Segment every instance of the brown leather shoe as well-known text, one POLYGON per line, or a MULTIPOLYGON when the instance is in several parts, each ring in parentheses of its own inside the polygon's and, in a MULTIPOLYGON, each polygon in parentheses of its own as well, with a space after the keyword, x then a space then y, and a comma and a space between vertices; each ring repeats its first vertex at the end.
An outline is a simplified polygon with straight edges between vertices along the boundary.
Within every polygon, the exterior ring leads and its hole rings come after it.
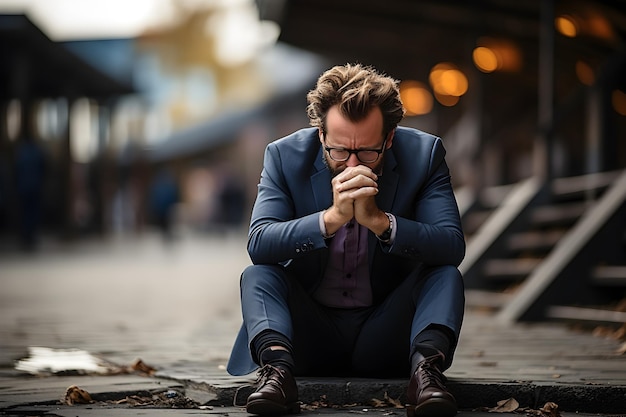
POLYGON ((260 415, 274 415, 296 413, 300 413, 300 404, 298 401, 298 390, 295 380, 289 371, 267 364, 259 372, 257 382, 258 385, 254 393, 249 396, 247 402, 246 409, 248 413, 260 415))
POLYGON ((444 356, 440 353, 426 358, 420 362, 410 380, 408 388, 407 397, 408 403, 406 407, 408 417, 420 416, 437 417, 451 417, 457 414, 457 408, 455 399, 447 390, 444 384, 446 380, 439 367, 444 360, 444 356))

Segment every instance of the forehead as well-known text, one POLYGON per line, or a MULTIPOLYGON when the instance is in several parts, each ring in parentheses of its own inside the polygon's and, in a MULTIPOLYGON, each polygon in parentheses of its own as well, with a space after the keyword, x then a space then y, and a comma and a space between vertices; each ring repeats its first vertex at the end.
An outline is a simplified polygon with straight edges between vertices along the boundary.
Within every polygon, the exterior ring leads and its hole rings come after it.
POLYGON ((374 146, 380 144, 383 132, 383 124, 382 113, 378 107, 373 108, 364 119, 354 122, 343 116, 339 110, 338 106, 334 106, 329 109, 326 120, 326 126, 327 136, 331 138, 334 143, 343 145, 358 144, 361 146, 374 146))

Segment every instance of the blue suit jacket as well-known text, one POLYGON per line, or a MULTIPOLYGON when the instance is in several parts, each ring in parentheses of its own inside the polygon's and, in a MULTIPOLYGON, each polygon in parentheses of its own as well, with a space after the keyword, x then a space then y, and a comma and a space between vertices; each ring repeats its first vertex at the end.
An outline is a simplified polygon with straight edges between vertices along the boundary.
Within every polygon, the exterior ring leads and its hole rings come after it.
MULTIPOLYGON (((398 127, 390 149, 385 151, 383 173, 379 180, 379 192, 376 199, 379 208, 395 215, 397 222, 395 241, 392 246, 382 245, 370 231, 369 240, 369 261, 371 285, 375 304, 379 303, 419 265, 459 265, 464 256, 465 243, 456 202, 450 182, 449 170, 444 158, 445 151, 440 138, 415 129, 398 127)), ((296 278, 307 291, 313 292, 323 276, 329 251, 319 228, 319 213, 332 205, 331 175, 322 158, 322 149, 316 127, 301 130, 269 144, 265 150, 264 165, 252 214, 249 232, 248 251, 253 264, 282 264, 290 277, 296 278)), ((227 370, 235 376, 251 373, 257 366, 251 360, 247 330, 243 326, 235 342, 227 370)))

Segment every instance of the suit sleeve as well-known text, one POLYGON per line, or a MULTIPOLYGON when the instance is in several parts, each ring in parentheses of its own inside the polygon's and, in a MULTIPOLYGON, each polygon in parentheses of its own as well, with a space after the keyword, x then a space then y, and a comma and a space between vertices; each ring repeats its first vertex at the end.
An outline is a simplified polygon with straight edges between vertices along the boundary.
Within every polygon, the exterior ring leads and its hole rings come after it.
POLYGON ((285 177, 295 173, 286 173, 279 149, 275 144, 269 144, 265 151, 264 162, 256 199, 252 212, 248 240, 248 252, 253 264, 286 264, 292 259, 303 256, 312 251, 326 246, 319 227, 319 212, 312 213, 296 218, 294 198, 294 191, 285 177))
POLYGON ((451 184, 449 170, 445 160, 445 150, 439 138, 434 143, 431 153, 427 177, 417 196, 413 218, 402 217, 396 215, 397 229, 395 241, 391 247, 387 248, 388 252, 402 256, 417 259, 428 265, 450 265, 459 266, 465 254, 465 243, 458 208, 451 184))

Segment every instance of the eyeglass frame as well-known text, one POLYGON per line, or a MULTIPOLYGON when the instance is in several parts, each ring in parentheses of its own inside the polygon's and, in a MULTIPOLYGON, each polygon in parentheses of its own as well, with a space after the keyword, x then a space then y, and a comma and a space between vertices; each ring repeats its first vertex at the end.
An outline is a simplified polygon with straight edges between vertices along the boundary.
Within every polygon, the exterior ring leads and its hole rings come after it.
MULTIPOLYGON (((345 162, 349 160, 352 154, 355 154, 360 162, 365 164, 369 164, 374 163, 380 159, 380 155, 384 153, 388 137, 386 137, 383 142, 381 149, 352 149, 340 148, 324 146, 324 150, 326 151, 331 159, 336 162, 345 162), (359 152, 363 152, 361 151, 376 152, 378 157, 371 161, 363 161, 359 156, 359 152), (349 152, 347 158, 340 160, 335 159, 330 153, 334 150, 349 152)), ((324 131, 323 136, 325 145, 326 139, 326 134, 324 131)))

